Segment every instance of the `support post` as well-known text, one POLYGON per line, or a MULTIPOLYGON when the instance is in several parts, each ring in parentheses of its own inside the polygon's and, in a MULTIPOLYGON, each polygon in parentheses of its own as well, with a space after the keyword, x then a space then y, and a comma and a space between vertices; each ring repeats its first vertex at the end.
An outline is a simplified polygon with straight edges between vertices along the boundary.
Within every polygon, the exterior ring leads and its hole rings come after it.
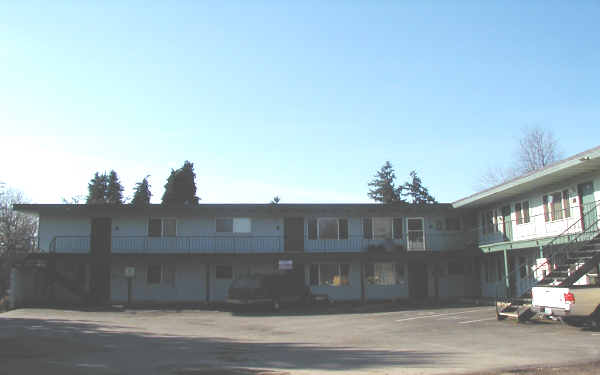
POLYGON ((544 258, 543 246, 539 246, 539 258, 544 258))
POLYGON ((510 294, 510 281, 508 265, 508 254, 506 249, 503 250, 504 262, 505 281, 506 291, 507 289, 507 294, 510 294))
POLYGON ((365 264, 361 259, 360 264, 360 278, 361 298, 361 303, 365 305, 366 300, 365 285, 364 281, 365 277, 365 264))
POLYGON ((209 304, 210 302, 211 297, 210 294, 211 287, 210 286, 210 264, 206 264, 206 303, 209 304))

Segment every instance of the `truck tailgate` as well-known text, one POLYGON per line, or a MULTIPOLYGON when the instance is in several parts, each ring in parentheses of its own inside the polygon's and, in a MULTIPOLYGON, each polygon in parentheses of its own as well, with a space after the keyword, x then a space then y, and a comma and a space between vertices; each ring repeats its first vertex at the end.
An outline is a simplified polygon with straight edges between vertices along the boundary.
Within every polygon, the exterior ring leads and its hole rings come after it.
POLYGON ((566 310, 570 310, 571 304, 565 301, 564 295, 570 292, 569 288, 545 287, 533 287, 532 290, 532 305, 534 306, 556 308, 566 310))

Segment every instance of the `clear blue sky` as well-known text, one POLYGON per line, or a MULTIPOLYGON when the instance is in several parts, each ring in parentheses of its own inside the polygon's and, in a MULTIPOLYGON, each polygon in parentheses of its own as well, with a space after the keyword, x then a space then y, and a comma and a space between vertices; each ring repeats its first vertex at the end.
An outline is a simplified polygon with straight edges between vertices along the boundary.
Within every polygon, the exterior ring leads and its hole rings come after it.
POLYGON ((117 170, 130 196, 134 183, 150 173, 155 202, 159 201, 168 172, 188 159, 195 163, 199 196, 206 202, 267 202, 278 193, 284 202, 367 202, 367 183, 386 160, 391 160, 401 183, 414 168, 439 201, 450 202, 474 192, 479 176, 488 166, 508 163, 523 127, 537 125, 554 131, 565 157, 600 144, 600 3, 592 1, 566 2, 498 2, 493 4, 470 1, 445 2, 339 1, 296 2, 256 1, 209 2, 191 1, 112 1, 83 4, 79 1, 7 2, 0 3, 0 124, 3 150, 0 165, 0 181, 23 191, 33 203, 60 202, 61 198, 86 193, 87 183, 96 170, 117 170))

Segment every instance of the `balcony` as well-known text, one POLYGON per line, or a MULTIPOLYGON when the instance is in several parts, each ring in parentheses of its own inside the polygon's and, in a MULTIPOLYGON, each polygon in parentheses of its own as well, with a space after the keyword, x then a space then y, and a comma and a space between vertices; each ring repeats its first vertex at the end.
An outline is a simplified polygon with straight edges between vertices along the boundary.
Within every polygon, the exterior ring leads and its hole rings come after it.
MULTIPOLYGON (((281 237, 269 236, 212 236, 149 237, 145 236, 112 236, 111 248, 112 254, 143 254, 162 253, 185 254, 218 253, 271 253, 283 251, 283 241, 281 237)), ((85 254, 90 252, 90 236, 56 236, 50 244, 50 251, 60 253, 74 253, 85 254)))
MULTIPOLYGON (((197 236, 158 237, 138 236, 112 236, 111 248, 112 254, 207 254, 222 253, 233 254, 256 253, 278 253, 284 251, 284 238, 279 236, 261 236, 239 235, 232 236, 214 235, 197 236)), ((465 239, 462 232, 450 233, 425 233, 418 236, 412 232, 407 245, 406 236, 402 239, 366 239, 361 236, 351 236, 347 239, 326 239, 304 240, 304 251, 308 253, 322 253, 374 251, 443 251, 464 249, 465 239)), ((57 236, 50 242, 50 252, 77 254, 88 254, 90 250, 90 236, 57 236)))

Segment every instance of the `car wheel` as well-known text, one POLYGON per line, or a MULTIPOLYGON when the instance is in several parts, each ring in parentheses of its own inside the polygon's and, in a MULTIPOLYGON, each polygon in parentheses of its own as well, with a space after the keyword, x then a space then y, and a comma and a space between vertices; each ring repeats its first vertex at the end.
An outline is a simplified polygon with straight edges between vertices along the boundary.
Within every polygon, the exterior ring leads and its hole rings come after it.
POLYGON ((281 306, 280 307, 280 303, 279 299, 273 299, 272 302, 272 307, 273 311, 279 311, 281 306))

